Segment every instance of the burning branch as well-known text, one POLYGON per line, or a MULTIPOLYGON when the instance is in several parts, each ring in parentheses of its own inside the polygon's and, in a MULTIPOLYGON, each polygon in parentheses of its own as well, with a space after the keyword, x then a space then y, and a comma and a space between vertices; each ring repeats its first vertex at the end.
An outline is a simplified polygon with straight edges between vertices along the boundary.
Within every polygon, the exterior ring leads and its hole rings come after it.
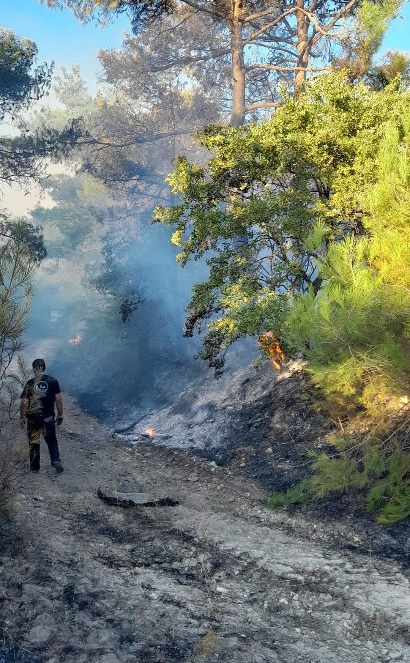
POLYGON ((258 342, 263 351, 268 354, 273 364, 277 370, 281 371, 283 367, 283 363, 287 360, 279 341, 275 335, 272 332, 268 331, 261 334, 258 338, 258 342))

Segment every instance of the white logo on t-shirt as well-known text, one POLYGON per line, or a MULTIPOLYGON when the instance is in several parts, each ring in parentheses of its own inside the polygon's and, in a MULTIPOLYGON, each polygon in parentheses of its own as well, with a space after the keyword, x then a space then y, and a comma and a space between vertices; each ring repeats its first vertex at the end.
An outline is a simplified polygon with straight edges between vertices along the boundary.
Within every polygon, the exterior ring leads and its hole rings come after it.
POLYGON ((35 392, 42 398, 46 396, 48 391, 48 383, 45 381, 41 381, 35 384, 35 392))

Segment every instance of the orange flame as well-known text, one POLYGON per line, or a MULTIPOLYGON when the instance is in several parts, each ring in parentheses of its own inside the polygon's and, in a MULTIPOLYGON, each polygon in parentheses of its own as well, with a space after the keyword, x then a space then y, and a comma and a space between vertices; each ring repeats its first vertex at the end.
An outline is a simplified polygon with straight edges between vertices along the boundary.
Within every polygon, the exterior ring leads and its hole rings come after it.
POLYGON ((77 335, 72 338, 68 340, 69 344, 75 345, 80 343, 81 342, 81 338, 80 335, 77 335))
POLYGON ((281 371, 286 358, 282 348, 279 341, 276 336, 274 336, 272 332, 267 331, 261 334, 258 338, 258 342, 262 349, 267 352, 273 364, 277 370, 281 371))
POLYGON ((147 428, 145 431, 145 433, 149 435, 149 436, 153 436, 155 433, 155 429, 151 428, 147 428))

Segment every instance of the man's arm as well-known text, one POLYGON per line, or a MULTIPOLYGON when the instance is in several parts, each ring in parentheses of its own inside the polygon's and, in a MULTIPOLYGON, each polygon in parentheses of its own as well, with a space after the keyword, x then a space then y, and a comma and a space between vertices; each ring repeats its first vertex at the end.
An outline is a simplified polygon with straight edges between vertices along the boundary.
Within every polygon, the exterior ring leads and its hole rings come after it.
POLYGON ((30 401, 26 398, 22 398, 20 402, 20 425, 24 430, 26 423, 26 414, 29 402, 30 401))
POLYGON ((55 402, 57 410, 57 424, 61 424, 63 420, 63 403, 61 393, 59 393, 55 395, 55 402))

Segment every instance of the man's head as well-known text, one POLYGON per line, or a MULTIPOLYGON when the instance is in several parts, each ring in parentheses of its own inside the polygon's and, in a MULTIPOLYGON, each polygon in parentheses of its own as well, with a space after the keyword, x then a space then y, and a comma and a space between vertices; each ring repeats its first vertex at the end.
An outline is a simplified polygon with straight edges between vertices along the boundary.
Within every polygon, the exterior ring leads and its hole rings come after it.
POLYGON ((32 364, 33 372, 36 374, 42 373, 46 370, 46 365, 44 359, 35 359, 32 364))

